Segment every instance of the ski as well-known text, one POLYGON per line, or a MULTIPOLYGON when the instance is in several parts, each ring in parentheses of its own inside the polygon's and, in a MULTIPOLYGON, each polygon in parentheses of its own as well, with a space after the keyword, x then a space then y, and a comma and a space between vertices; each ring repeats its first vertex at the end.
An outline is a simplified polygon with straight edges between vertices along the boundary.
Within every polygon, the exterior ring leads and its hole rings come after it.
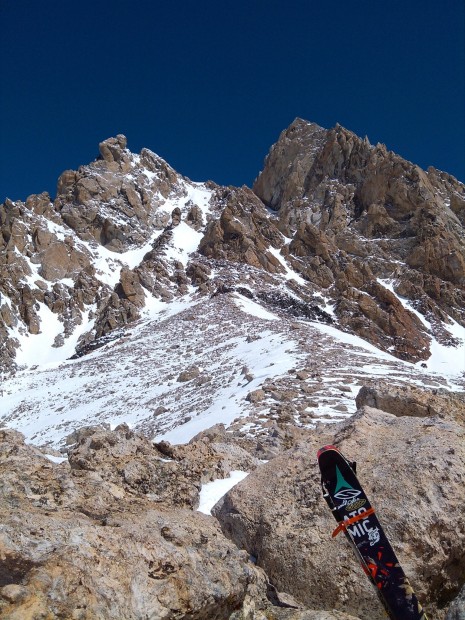
POLYGON ((333 538, 343 531, 353 548, 365 572, 375 587, 379 598, 391 620, 428 620, 403 570, 357 477, 354 463, 350 463, 336 447, 329 445, 318 450, 317 458, 321 473, 323 495, 338 524, 333 533, 333 538))

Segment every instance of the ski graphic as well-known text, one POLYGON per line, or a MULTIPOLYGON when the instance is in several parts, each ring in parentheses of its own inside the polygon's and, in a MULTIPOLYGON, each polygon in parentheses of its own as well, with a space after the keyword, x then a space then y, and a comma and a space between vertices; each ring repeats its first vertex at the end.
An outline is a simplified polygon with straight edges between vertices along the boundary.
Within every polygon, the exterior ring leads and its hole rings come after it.
POLYGON ((335 446, 325 446, 318 451, 317 458, 321 473, 323 495, 338 524, 333 533, 333 538, 343 531, 353 548, 365 572, 375 587, 379 598, 391 620, 428 620, 379 522, 374 510, 365 494, 355 473, 355 463, 350 464, 335 446))

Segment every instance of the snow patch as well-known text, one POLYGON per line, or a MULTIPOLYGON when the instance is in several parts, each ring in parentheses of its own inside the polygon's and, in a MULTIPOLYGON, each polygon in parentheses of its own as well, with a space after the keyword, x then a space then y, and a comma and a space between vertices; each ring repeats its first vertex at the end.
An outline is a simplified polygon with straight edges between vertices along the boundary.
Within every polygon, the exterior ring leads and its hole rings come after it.
POLYGON ((67 457, 59 457, 49 454, 42 455, 52 462, 53 462, 58 464, 69 461, 67 457))
POLYGON ((173 229, 173 233, 168 247, 165 254, 165 257, 180 261, 185 266, 191 253, 196 251, 203 236, 201 232, 196 231, 183 221, 182 221, 173 229))
POLYGON ((59 364, 74 354, 79 337, 93 327, 94 319, 89 319, 92 308, 88 308, 83 314, 81 324, 76 327, 72 335, 64 339, 64 344, 60 347, 53 347, 56 336, 63 334, 63 326, 58 317, 43 303, 39 303, 38 315, 40 320, 40 334, 29 334, 24 327, 22 330, 15 329, 12 336, 18 339, 19 343, 15 360, 18 365, 28 368, 35 366, 48 367, 59 364))
POLYGON ((285 270, 284 277, 287 280, 295 280, 298 284, 307 286, 305 285, 309 284, 295 271, 289 267, 284 258, 281 254, 279 249, 273 248, 271 245, 268 250, 279 262, 285 270))
POLYGON ((198 511, 211 516, 211 510, 216 503, 233 487, 248 476, 249 472, 246 472, 238 470, 232 470, 228 478, 215 480, 206 484, 202 485, 200 493, 200 501, 198 511))
POLYGON ((233 297, 236 304, 242 311, 247 313, 258 318, 271 321, 280 319, 276 315, 271 313, 265 309, 257 303, 252 300, 245 297, 237 293, 235 293, 233 297))

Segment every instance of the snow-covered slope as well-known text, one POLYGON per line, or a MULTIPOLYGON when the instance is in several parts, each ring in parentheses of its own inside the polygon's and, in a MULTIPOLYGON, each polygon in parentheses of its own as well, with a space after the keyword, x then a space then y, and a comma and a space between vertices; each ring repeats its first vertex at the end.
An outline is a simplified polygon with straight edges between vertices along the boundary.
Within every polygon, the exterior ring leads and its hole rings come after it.
POLYGON ((457 362, 464 354, 465 333, 462 343, 450 365, 438 365, 434 356, 430 361, 432 370, 396 359, 359 338, 322 323, 291 319, 281 310, 272 312, 255 301, 236 293, 226 293, 207 300, 192 293, 175 302, 161 305, 151 315, 125 331, 121 336, 96 351, 78 359, 46 364, 38 368, 21 371, 3 383, 1 422, 24 433, 28 440, 38 444, 62 445, 65 437, 81 426, 106 423, 113 426, 124 422, 150 436, 176 443, 186 442, 200 431, 219 422, 255 434, 265 433, 268 423, 286 418, 294 424, 310 427, 319 421, 327 423, 341 419, 355 411, 355 397, 360 387, 382 377, 397 385, 407 383, 451 390, 464 390, 463 370, 457 362))
POLYGON ((387 377, 394 384, 408 383, 450 390, 465 389, 465 292, 460 280, 461 246, 457 239, 461 224, 462 186, 436 171, 427 178, 398 157, 364 143, 340 129, 336 136, 320 128, 314 145, 311 133, 297 147, 306 148, 290 167, 283 164, 289 140, 295 155, 295 136, 309 131, 302 121, 281 139, 285 150, 273 149, 257 187, 265 196, 272 185, 283 204, 270 199, 271 210, 251 190, 196 183, 178 174, 156 155, 144 148, 138 156, 127 150, 123 135, 100 144, 101 159, 61 176, 55 201, 44 194, 2 206, 0 329, 2 375, 0 422, 24 432, 30 441, 62 447, 67 435, 83 425, 127 423, 151 437, 182 443, 218 421, 249 434, 267 433, 274 423, 311 427, 319 422, 332 422, 352 414, 359 386, 387 377), (335 149, 342 134, 370 162, 393 175, 386 196, 392 203, 360 211, 357 201, 365 201, 366 184, 357 189, 353 160, 349 158, 338 178, 318 174, 301 187, 300 168, 319 159, 327 167, 327 143, 335 149), (442 243, 449 244, 455 260, 421 270, 415 262, 442 243), (417 205, 417 195, 431 202, 417 205), (354 177, 344 186, 344 174, 354 177))

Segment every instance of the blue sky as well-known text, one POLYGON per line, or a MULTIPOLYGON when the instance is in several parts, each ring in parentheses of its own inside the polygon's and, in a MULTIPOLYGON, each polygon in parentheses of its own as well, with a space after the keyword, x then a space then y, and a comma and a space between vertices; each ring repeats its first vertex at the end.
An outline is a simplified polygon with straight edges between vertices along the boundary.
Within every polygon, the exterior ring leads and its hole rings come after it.
POLYGON ((124 132, 133 152, 147 146, 166 159, 175 169, 195 180, 213 180, 222 184, 252 184, 271 145, 297 115, 328 128, 338 122, 374 143, 378 141, 424 168, 433 164, 465 181, 465 21, 463 0, 351 0, 326 2, 310 0, 164 1, 152 0, 0 0, 0 73, 2 88, 0 103, 0 198, 24 199, 30 194, 48 190, 54 197, 57 177, 64 169, 75 168, 96 158, 100 140, 124 132))

